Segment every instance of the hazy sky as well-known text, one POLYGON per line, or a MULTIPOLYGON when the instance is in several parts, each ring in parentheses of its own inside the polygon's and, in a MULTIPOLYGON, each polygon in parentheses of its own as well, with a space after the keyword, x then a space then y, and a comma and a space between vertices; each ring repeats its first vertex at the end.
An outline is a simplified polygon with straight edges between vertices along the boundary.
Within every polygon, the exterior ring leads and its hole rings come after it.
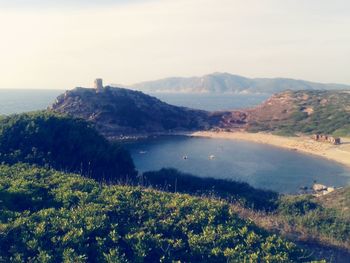
POLYGON ((344 0, 148 0, 55 0, 0 0, 0 69, 1 73, 0 88, 49 88, 68 89, 78 86, 91 86, 95 77, 103 77, 106 83, 117 83, 126 84, 171 76, 186 76, 201 75, 213 72, 227 72, 252 77, 289 77, 323 82, 350 83, 350 0, 344 0))

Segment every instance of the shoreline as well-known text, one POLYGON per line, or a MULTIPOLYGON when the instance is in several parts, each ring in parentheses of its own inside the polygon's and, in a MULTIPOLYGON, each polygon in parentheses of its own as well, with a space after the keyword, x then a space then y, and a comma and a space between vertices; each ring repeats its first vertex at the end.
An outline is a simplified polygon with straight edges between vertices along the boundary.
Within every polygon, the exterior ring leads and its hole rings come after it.
POLYGON ((313 155, 324 158, 329 160, 334 161, 350 168, 350 138, 341 138, 342 144, 338 145, 334 145, 326 143, 321 142, 317 142, 313 140, 307 136, 291 137, 286 137, 265 133, 231 132, 227 132, 219 131, 221 132, 205 131, 198 131, 190 134, 190 136, 197 137, 215 138, 222 139, 236 140, 240 140, 269 145, 294 151, 313 155))

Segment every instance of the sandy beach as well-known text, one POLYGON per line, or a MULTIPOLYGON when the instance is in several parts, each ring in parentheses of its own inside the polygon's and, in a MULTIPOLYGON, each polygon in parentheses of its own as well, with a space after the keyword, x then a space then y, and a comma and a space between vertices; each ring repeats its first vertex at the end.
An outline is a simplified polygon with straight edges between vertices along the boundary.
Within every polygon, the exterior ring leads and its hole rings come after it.
POLYGON ((230 139, 237 140, 243 140, 257 143, 268 144, 273 146, 280 147, 304 153, 316 155, 342 164, 350 167, 350 138, 342 138, 342 145, 334 145, 327 143, 321 142, 317 142, 306 136, 294 137, 285 137, 274 135, 267 133, 258 133, 236 132, 222 132, 200 131, 191 134, 191 136, 214 138, 230 139))

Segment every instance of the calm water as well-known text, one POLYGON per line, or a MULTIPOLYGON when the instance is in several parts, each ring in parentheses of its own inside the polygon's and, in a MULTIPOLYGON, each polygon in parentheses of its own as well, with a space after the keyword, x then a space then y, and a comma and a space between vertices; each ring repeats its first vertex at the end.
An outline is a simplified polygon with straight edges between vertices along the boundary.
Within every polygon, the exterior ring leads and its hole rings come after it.
POLYGON ((157 170, 166 167, 172 167, 182 171, 205 177, 210 177, 236 180, 246 182, 255 187, 273 190, 284 193, 296 193, 301 186, 311 186, 314 180, 320 183, 332 186, 342 186, 350 184, 350 169, 336 163, 319 158, 303 154, 266 145, 233 140, 196 138, 177 136, 175 137, 163 137, 152 139, 138 141, 133 143, 127 144, 127 148, 130 150, 136 166, 141 171, 157 170), (215 155, 215 159, 209 160, 209 155, 215 155), (182 159, 184 155, 188 156, 187 160, 182 159))
MULTIPOLYGON (((202 94, 179 94, 157 93, 152 95, 170 104, 206 110, 221 110, 242 108, 255 106, 265 100, 269 96, 265 95, 220 95, 212 94, 214 95, 202 94)), ((49 105, 53 103, 56 97, 64 92, 64 90, 12 90, 0 89, 0 114, 4 115, 46 109, 49 105)))
POLYGON ((57 96, 64 92, 63 90, 12 90, 0 89, 0 115, 6 115, 15 113, 19 113, 38 110, 46 109, 50 104, 52 104, 57 96))
POLYGON ((170 104, 198 109, 213 111, 220 110, 238 109, 243 108, 252 107, 258 105, 270 96, 265 94, 253 95, 246 95, 234 94, 236 95, 228 94, 223 95, 213 94, 181 94, 157 93, 152 95, 170 104))

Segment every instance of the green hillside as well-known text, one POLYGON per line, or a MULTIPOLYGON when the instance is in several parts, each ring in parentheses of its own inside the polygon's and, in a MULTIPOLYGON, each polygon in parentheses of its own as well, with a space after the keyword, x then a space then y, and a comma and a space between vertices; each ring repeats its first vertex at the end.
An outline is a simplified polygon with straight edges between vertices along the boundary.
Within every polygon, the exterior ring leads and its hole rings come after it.
POLYGON ((226 202, 198 198, 180 194, 173 194, 124 186, 106 186, 77 175, 60 173, 53 170, 41 169, 24 165, 0 166, 0 262, 175 262, 307 262, 311 258, 305 258, 306 253, 293 244, 262 230, 249 221, 241 219, 232 211, 226 202))
POLYGON ((278 215, 280 220, 284 222, 284 224, 294 228, 294 232, 298 232, 311 240, 313 239, 325 244, 331 244, 335 246, 344 248, 345 250, 350 251, 350 217, 346 207, 341 207, 341 203, 336 203, 341 199, 345 199, 349 196, 350 188, 345 191, 338 191, 338 190, 331 194, 318 198, 310 195, 288 196, 282 196, 279 203, 278 215), (328 199, 328 203, 324 201, 328 199))
MULTIPOLYGON (((338 189, 338 190, 320 198, 319 199, 320 202, 323 206, 336 209, 342 216, 350 221, 350 187, 346 187, 344 188, 338 189)), ((350 242, 350 225, 349 227, 349 244, 350 242)))
POLYGON ((252 111, 250 118, 249 126, 248 130, 253 131, 273 131, 280 134, 313 133, 332 134, 336 136, 350 136, 350 91, 287 91, 273 96, 267 101, 252 111))
POLYGON ((11 164, 22 162, 40 165, 54 168, 59 170, 77 173, 100 180, 114 181, 115 182, 119 180, 124 181, 135 178, 136 173, 133 162, 128 152, 126 151, 117 144, 110 143, 85 121, 78 119, 73 119, 63 115, 45 112, 35 112, 26 114, 14 115, 0 119, 0 162, 11 164))

